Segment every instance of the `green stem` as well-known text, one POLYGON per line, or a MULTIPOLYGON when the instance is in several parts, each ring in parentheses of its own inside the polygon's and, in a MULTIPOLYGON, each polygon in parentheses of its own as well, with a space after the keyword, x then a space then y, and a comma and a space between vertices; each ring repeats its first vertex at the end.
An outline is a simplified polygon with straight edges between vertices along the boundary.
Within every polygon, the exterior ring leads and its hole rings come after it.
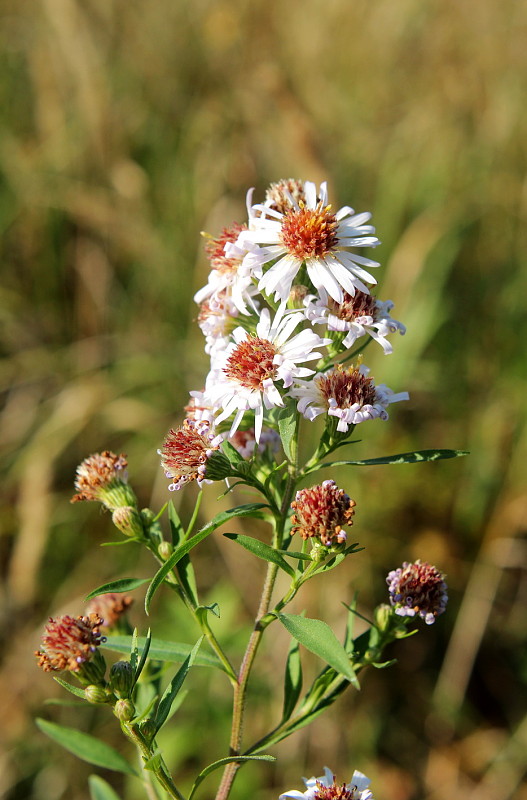
MULTIPOLYGON (((130 741, 132 741, 137 748, 143 761, 145 762, 154 759, 155 752, 153 746, 149 745, 147 741, 136 724, 123 722, 122 721, 121 726, 124 733, 130 741)), ((158 759, 151 761, 151 770, 162 787, 163 787, 170 797, 176 800, 185 800, 185 796, 177 789, 159 754, 158 759)))

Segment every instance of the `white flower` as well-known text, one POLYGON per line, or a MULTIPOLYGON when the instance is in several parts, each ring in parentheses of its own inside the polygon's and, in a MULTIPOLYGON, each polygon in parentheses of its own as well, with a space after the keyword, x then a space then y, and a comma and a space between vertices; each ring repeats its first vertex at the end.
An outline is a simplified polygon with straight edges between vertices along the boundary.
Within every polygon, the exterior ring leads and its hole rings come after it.
POLYGON ((338 432, 347 432, 349 426, 371 419, 380 418, 384 420, 389 419, 385 407, 391 403, 409 399, 409 394, 405 392, 395 393, 383 384, 376 386, 368 375, 369 369, 362 365, 356 369, 353 365, 347 368, 338 366, 324 373, 317 374, 309 381, 300 380, 291 390, 290 395, 299 399, 297 409, 305 418, 312 420, 323 413, 340 418, 337 427, 338 432))
POLYGON ((371 782, 362 772, 355 770, 350 782, 344 785, 344 793, 342 784, 337 784, 335 776, 329 768, 324 767, 324 776, 317 778, 303 779, 306 786, 306 791, 291 790, 280 795, 279 800, 290 798, 308 800, 343 800, 374 800, 372 792, 368 788, 371 782))
POLYGON ((391 317, 390 312, 394 305, 392 301, 381 301, 358 290, 354 296, 345 293, 342 303, 338 303, 329 296, 323 287, 319 290, 320 296, 310 295, 305 298, 306 316, 313 324, 325 324, 329 330, 340 332, 348 332, 342 343, 344 348, 350 348, 358 338, 368 334, 382 346, 385 354, 393 353, 393 347, 386 337, 398 330, 402 336, 406 331, 405 326, 391 317))
POLYGON ((249 229, 240 233, 238 245, 248 247, 252 244, 261 245, 260 251, 251 251, 243 261, 256 277, 260 277, 258 288, 269 295, 274 293, 276 299, 287 300, 293 282, 301 267, 305 263, 310 280, 317 289, 324 287, 330 296, 338 302, 342 301, 344 291, 353 295, 357 289, 369 293, 365 283, 376 283, 375 278, 362 267, 374 268, 380 265, 376 262, 351 252, 350 248, 376 246, 380 241, 374 236, 375 227, 365 224, 371 215, 367 213, 355 214, 352 208, 346 206, 333 214, 328 203, 327 184, 322 182, 318 194, 314 183, 306 181, 304 185, 305 203, 300 204, 290 195, 291 208, 282 212, 263 204, 253 206, 250 213, 249 229), (275 262, 264 274, 263 266, 271 261, 275 262))
POLYGON ((300 365, 321 357, 321 353, 315 350, 330 342, 309 329, 292 336, 294 329, 305 319, 302 311, 285 312, 285 303, 281 303, 272 322, 267 308, 262 311, 255 335, 251 335, 241 327, 235 329, 232 335, 234 341, 213 360, 211 372, 207 380, 206 399, 210 406, 224 409, 216 419, 216 424, 235 414, 229 436, 237 430, 246 411, 253 410, 255 415, 255 441, 259 442, 262 428, 264 409, 284 406, 284 401, 277 385, 279 381, 286 390, 298 379, 311 375, 315 371, 300 365))

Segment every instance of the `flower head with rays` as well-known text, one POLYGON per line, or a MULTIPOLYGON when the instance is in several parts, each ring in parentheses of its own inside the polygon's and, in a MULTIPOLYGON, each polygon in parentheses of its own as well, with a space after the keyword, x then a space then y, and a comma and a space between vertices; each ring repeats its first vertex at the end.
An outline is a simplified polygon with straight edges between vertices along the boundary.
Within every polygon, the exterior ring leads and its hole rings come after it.
POLYGON ((260 278, 258 288, 268 295, 274 294, 276 299, 285 300, 300 269, 305 264, 310 281, 317 290, 323 287, 336 302, 342 302, 344 292, 354 295, 357 289, 369 293, 366 284, 374 284, 377 280, 363 267, 372 268, 380 265, 376 262, 352 252, 352 248, 373 247, 379 244, 374 227, 365 223, 371 218, 369 213, 355 214, 354 210, 346 206, 334 213, 328 202, 327 183, 322 183, 318 192, 314 183, 306 181, 303 188, 305 200, 297 200, 295 196, 289 194, 290 206, 279 212, 266 203, 254 205, 251 210, 249 230, 241 232, 237 243, 248 248, 251 243, 261 247, 260 253, 249 252, 244 260, 252 269, 256 277, 260 278), (270 262, 274 263, 264 273, 264 266, 270 262))
POLYGON ((355 770, 349 783, 338 784, 335 776, 329 768, 324 767, 324 776, 317 778, 303 779, 306 787, 306 791, 291 790, 280 795, 279 800, 290 798, 294 800, 374 800, 372 793, 369 789, 370 781, 362 772, 355 770))
POLYGON ((210 482, 206 477, 207 464, 213 452, 219 449, 223 437, 210 431, 211 425, 207 420, 199 420, 186 418, 178 429, 170 429, 165 439, 163 446, 158 452, 161 457, 161 464, 167 478, 171 478, 173 482, 168 487, 170 491, 178 490, 187 483, 196 480, 199 486, 206 482, 210 482))
POLYGON ((386 337, 398 331, 403 336, 407 328, 400 322, 389 316, 394 305, 392 301, 381 301, 369 294, 359 291, 353 296, 345 292, 343 300, 340 304, 329 296, 324 288, 320 288, 318 297, 312 294, 305 298, 306 316, 313 324, 325 324, 328 330, 347 334, 342 342, 343 348, 350 348, 358 338, 368 334, 381 345, 385 354, 393 353, 393 347, 386 337))
POLYGON ((447 586, 444 580, 445 576, 435 567, 426 562, 422 562, 418 559, 415 563, 404 562, 401 568, 391 571, 386 578, 390 594, 390 601, 397 615, 413 617, 418 615, 429 625, 433 623, 438 615, 444 612, 448 601, 447 586))
POLYGON ((337 430, 346 433, 350 425, 355 425, 366 420, 376 418, 389 419, 385 407, 391 403, 410 399, 407 392, 395 393, 383 384, 375 385, 372 378, 368 377, 369 369, 363 365, 356 367, 352 365, 347 368, 338 365, 324 373, 319 373, 311 381, 299 381, 297 386, 292 388, 290 395, 299 399, 298 410, 305 418, 312 420, 322 413, 326 413, 339 419, 337 430))
POLYGON ((277 382, 287 389, 298 379, 313 374, 314 370, 304 367, 304 363, 320 358, 322 354, 316 350, 329 343, 330 339, 323 339, 311 330, 303 330, 293 336, 294 331, 305 318, 301 311, 286 312, 285 303, 281 303, 272 321, 268 309, 263 309, 254 336, 240 327, 233 332, 233 341, 212 366, 214 380, 208 381, 207 400, 211 406, 224 408, 216 419, 217 424, 235 414, 229 436, 237 430, 246 411, 253 411, 255 415, 255 441, 259 442, 263 425, 264 408, 284 407, 284 401, 277 382))

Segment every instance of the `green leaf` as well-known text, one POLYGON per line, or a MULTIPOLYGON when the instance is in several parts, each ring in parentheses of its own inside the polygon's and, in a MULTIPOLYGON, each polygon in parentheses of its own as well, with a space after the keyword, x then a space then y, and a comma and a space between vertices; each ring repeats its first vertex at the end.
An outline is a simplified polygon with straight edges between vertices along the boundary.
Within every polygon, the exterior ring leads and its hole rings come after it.
MULTIPOLYGON (((184 555, 175 567, 182 586, 186 593, 192 600, 195 606, 199 604, 197 586, 193 567, 188 555, 184 555)), ((174 546, 177 546, 180 542, 184 540, 185 533, 181 522, 171 500, 168 510, 168 516, 172 534, 172 539, 174 546)))
MULTIPOLYGON (((152 638, 150 648, 148 654, 151 660, 155 660, 172 663, 182 663, 189 655, 193 647, 186 643, 165 641, 160 639, 152 638)), ((101 646, 111 651, 129 654, 132 637, 127 635, 115 635, 113 636, 108 636, 106 641, 101 646)), ((198 653, 194 661, 195 666, 212 667, 223 669, 223 666, 217 657, 211 653, 198 653)), ((138 647, 144 647, 146 641, 145 637, 138 637, 138 647)))
POLYGON ((120 800, 118 796, 110 785, 98 775, 90 775, 88 780, 91 800, 120 800))
POLYGON ((268 562, 274 563, 292 577, 295 577, 295 571, 284 559, 277 550, 257 539, 240 534, 228 533, 223 535, 229 539, 236 542, 253 554, 262 559, 268 562))
POLYGON ((133 684, 137 682, 142 672, 149 654, 152 638, 150 629, 148 629, 147 633, 142 650, 141 657, 135 669, 134 673, 133 684))
POLYGON ((136 772, 130 764, 116 750, 92 736, 74 729, 56 724, 43 719, 37 719, 36 724, 43 733, 79 758, 97 766, 135 776, 136 772))
POLYGON ((81 699, 86 700, 84 689, 79 688, 58 677, 54 677, 54 680, 65 689, 81 699))
POLYGON ((282 550, 276 551, 280 553, 299 560, 311 562, 313 560, 311 556, 307 554, 303 553, 299 551, 282 550))
POLYGON ((123 578, 102 585, 88 594, 85 599, 88 600, 105 593, 122 593, 133 590, 137 588, 150 580, 149 578, 142 579, 134 578, 123 578))
MULTIPOLYGON (((137 628, 138 627, 134 628, 132 636, 127 638, 129 642, 130 654, 130 663, 134 672, 136 671, 139 659, 139 653, 138 632, 137 628)), ((105 642, 103 642, 103 646, 107 646, 105 642)))
POLYGON ((295 400, 290 400, 282 410, 278 413, 278 426, 284 452, 290 462, 294 462, 296 458, 296 440, 297 422, 298 418, 296 404, 295 400))
POLYGON ((155 720, 156 730, 156 734, 164 724, 170 712, 172 704, 178 693, 193 663, 204 637, 202 635, 166 689, 160 700, 157 710, 155 720))
POLYGON ((145 601, 145 610, 148 615, 153 597, 166 577, 179 561, 198 544, 220 526, 233 518, 246 516, 263 517, 261 510, 268 507, 264 504, 256 503, 236 507, 217 515, 203 528, 191 538, 176 548, 176 549, 158 571, 152 580, 146 594, 145 601))
POLYGON ((214 771, 230 763, 243 763, 249 761, 274 761, 277 759, 273 756, 267 755, 250 755, 248 756, 231 756, 220 759, 204 768, 198 775, 190 792, 188 800, 191 800, 196 790, 203 780, 206 777, 214 771))
POLYGON ((280 613, 276 616, 292 636, 309 650, 320 657, 328 664, 349 680, 352 684, 358 688, 358 681, 345 649, 338 640, 329 626, 323 621, 300 616, 280 613))
POLYGON ((340 461, 321 463, 317 468, 351 465, 362 466, 369 466, 410 463, 425 462, 461 457, 469 454, 469 451, 442 449, 432 449, 428 450, 415 451, 371 459, 352 461, 340 461))
POLYGON ((222 450, 229 460, 233 465, 237 465, 244 461, 243 457, 235 447, 228 441, 224 440, 221 445, 222 450))
POLYGON ((302 687, 302 670, 298 642, 292 639, 287 659, 284 684, 284 697, 282 721, 285 721, 289 719, 297 703, 302 687))

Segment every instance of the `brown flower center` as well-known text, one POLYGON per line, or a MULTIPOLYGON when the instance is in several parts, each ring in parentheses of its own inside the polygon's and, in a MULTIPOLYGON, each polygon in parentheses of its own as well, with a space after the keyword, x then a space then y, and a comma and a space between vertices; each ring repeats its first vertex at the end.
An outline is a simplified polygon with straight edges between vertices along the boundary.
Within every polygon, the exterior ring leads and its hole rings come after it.
POLYGON ((264 380, 274 377, 276 370, 273 360, 278 351, 274 344, 268 340, 251 335, 240 343, 230 356, 224 371, 227 376, 241 384, 245 388, 256 390, 262 390, 264 380))
POLYGON ((346 784, 338 785, 336 783, 335 778, 332 785, 328 787, 323 785, 317 781, 315 795, 314 793, 313 800, 355 800, 356 796, 354 788, 347 789, 346 784))
POLYGON ((375 298, 370 295, 358 290, 354 296, 344 293, 344 298, 341 304, 329 297, 328 306, 330 312, 340 319, 348 322, 352 322, 359 317, 366 316, 370 316, 375 319, 377 309, 375 298))
POLYGON ((346 369, 338 366, 316 379, 319 390, 327 402, 331 399, 335 400, 337 407, 342 409, 349 408, 356 403, 361 407, 365 405, 374 403, 376 394, 373 378, 365 376, 353 366, 346 369))
POLYGON ((298 210, 292 209, 285 214, 282 222, 281 235, 281 241, 288 251, 302 261, 311 258, 323 258, 338 245, 338 238, 336 233, 338 226, 338 222, 334 214, 330 213, 330 206, 324 207, 319 203, 315 209, 310 209, 303 207, 298 210))

